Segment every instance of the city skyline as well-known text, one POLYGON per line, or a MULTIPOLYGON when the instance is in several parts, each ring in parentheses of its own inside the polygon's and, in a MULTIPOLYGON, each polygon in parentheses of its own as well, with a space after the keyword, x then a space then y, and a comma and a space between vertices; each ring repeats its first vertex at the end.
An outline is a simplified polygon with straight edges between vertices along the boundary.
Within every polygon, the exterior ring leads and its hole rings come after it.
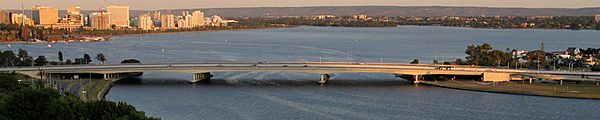
POLYGON ((86 1, 80 0, 34 0, 12 1, 5 1, 0 4, 0 9, 20 9, 22 2, 25 7, 36 5, 51 6, 60 9, 65 9, 74 6, 79 6, 85 10, 93 10, 103 8, 110 5, 124 5, 131 6, 131 10, 146 10, 169 9, 184 9, 207 8, 225 8, 248 7, 296 7, 319 6, 465 6, 488 7, 508 7, 531 8, 575 8, 600 7, 600 1, 594 0, 576 0, 572 1, 558 0, 506 0, 500 3, 493 0, 416 0, 373 0, 369 1, 353 0, 346 0, 342 1, 338 0, 330 1, 308 0, 299 1, 285 0, 274 1, 270 0, 248 0, 244 1, 224 0, 211 0, 197 1, 175 0, 169 1, 169 4, 164 4, 164 1, 156 0, 128 0, 118 1, 90 0, 86 1))

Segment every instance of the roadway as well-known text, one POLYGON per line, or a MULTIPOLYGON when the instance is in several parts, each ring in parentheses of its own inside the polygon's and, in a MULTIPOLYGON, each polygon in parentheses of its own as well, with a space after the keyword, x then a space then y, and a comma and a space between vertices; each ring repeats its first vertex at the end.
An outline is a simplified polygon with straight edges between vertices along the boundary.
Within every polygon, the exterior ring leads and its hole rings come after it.
POLYGON ((555 71, 533 70, 499 69, 501 68, 482 67, 451 65, 415 64, 387 63, 355 63, 333 62, 292 62, 270 63, 244 63, 222 62, 217 62, 213 63, 167 63, 145 64, 122 64, 100 65, 84 65, 62 66, 25 67, 21 68, 0 68, 0 72, 7 72, 11 71, 20 72, 37 72, 42 71, 45 73, 90 73, 105 74, 131 72, 176 72, 191 73, 214 72, 290 72, 313 73, 324 74, 362 72, 369 73, 379 73, 402 74, 416 75, 437 74, 463 74, 467 75, 480 74, 486 72, 502 73, 521 74, 536 74, 559 75, 573 75, 600 76, 600 72, 570 71, 555 71))

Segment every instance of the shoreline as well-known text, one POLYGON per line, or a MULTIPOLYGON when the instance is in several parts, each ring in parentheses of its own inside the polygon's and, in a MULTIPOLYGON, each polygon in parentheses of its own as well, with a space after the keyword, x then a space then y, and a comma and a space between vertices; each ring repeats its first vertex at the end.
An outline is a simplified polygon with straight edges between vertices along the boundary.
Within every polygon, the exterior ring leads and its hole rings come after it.
POLYGON ((103 35, 105 36, 109 36, 110 40, 94 41, 84 42, 86 41, 66 42, 40 42, 38 43, 26 41, 6 41, 0 42, 0 44, 6 45, 15 44, 49 44, 70 43, 89 43, 94 42, 111 41, 113 37, 119 37, 136 36, 155 35, 172 34, 185 33, 206 32, 212 32, 229 31, 250 30, 268 29, 289 28, 294 28, 299 26, 293 26, 289 25, 291 26, 279 26, 259 27, 254 27, 234 28, 217 29, 213 30, 201 30, 183 31, 165 32, 145 33, 133 34, 129 34, 109 35, 103 35))
POLYGON ((251 30, 269 29, 287 28, 294 28, 299 26, 282 26, 280 27, 266 27, 248 28, 238 28, 226 29, 210 30, 206 30, 188 31, 170 32, 163 32, 149 33, 131 34, 113 35, 110 36, 115 37, 120 37, 137 36, 154 35, 172 34, 184 33, 188 33, 205 32, 213 32, 230 31, 234 31, 251 30))
POLYGON ((443 82, 438 82, 424 81, 426 82, 421 82, 422 84, 432 86, 443 88, 459 90, 471 91, 478 92, 494 93, 501 94, 520 95, 533 96, 541 97, 560 98, 574 99, 589 100, 600 100, 600 98, 594 97, 583 97, 577 96, 561 95, 563 96, 558 95, 554 95, 540 94, 532 93, 530 89, 530 91, 517 92, 520 90, 493 90, 481 88, 470 88, 463 86, 453 85, 449 85, 439 84, 443 82))

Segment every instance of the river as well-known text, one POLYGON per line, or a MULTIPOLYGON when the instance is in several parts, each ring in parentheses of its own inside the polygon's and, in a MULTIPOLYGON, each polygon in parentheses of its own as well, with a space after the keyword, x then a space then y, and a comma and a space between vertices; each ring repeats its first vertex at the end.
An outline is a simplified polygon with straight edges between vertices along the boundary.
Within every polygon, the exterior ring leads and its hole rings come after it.
MULTIPOLYGON (((125 101, 152 116, 157 116, 166 119, 356 119, 595 119, 600 118, 600 101, 515 95, 466 91, 403 83, 402 80, 391 75, 358 73, 354 74, 335 74, 328 85, 320 85, 316 83, 320 76, 313 74, 260 72, 258 73, 216 73, 210 84, 191 84, 187 82, 193 75, 180 73, 146 73, 138 79, 129 79, 116 84, 108 94, 107 99, 113 101, 125 101)), ((109 59, 108 63, 117 63, 124 59, 131 58, 139 59, 146 63, 169 62, 215 62, 219 61, 244 62, 256 62, 260 61, 275 62, 329 61, 344 62, 399 62, 406 63, 418 58, 423 63, 430 63, 434 60, 445 61, 465 57, 464 50, 468 45, 490 43, 497 49, 517 49, 530 50, 539 49, 542 42, 546 51, 564 50, 568 47, 600 47, 600 31, 485 29, 406 26, 391 28, 364 28, 318 27, 301 26, 293 28, 181 33, 114 37, 113 41, 86 43, 54 44, 52 48, 48 48, 44 45, 32 45, 16 44, 9 50, 26 49, 35 56, 42 55, 46 56, 51 60, 56 60, 58 51, 62 51, 69 60, 87 53, 93 56, 103 52, 109 59)))

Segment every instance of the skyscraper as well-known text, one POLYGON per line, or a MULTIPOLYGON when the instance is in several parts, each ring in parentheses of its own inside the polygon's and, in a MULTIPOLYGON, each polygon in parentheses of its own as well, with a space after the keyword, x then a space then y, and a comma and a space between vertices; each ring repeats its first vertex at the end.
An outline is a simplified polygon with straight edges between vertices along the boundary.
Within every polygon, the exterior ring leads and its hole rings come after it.
POLYGON ((112 25, 116 25, 118 27, 124 27, 126 28, 130 26, 129 13, 129 6, 108 6, 107 8, 107 12, 112 15, 111 18, 110 24, 112 25))
POLYGON ((165 14, 167 15, 162 15, 161 18, 161 29, 173 29, 177 28, 175 26, 175 16, 172 14, 165 14))
POLYGON ((152 30, 153 28, 153 21, 151 16, 147 14, 145 14, 140 16, 139 15, 138 21, 139 19, 138 24, 138 28, 142 29, 143 30, 152 30))
POLYGON ((110 13, 100 12, 98 13, 91 13, 89 17, 90 21, 90 27, 93 29, 102 30, 111 29, 111 17, 110 13))
POLYGON ((58 23, 59 19, 58 14, 58 10, 55 8, 48 7, 42 6, 34 6, 32 9, 32 17, 34 21, 35 24, 44 26, 45 27, 49 27, 58 23))
POLYGON ((193 27, 197 27, 204 26, 204 13, 201 11, 194 11, 192 14, 192 21, 191 23, 193 27))

